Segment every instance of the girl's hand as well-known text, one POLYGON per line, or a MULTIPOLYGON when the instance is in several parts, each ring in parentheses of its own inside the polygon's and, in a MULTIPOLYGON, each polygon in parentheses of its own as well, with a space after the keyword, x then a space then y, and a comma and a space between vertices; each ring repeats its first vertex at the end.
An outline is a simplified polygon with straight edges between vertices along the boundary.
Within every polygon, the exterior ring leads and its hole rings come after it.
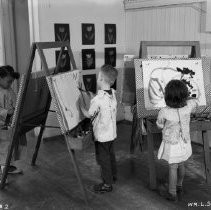
POLYGON ((7 112, 8 115, 13 115, 14 111, 13 107, 12 109, 11 107, 7 112))

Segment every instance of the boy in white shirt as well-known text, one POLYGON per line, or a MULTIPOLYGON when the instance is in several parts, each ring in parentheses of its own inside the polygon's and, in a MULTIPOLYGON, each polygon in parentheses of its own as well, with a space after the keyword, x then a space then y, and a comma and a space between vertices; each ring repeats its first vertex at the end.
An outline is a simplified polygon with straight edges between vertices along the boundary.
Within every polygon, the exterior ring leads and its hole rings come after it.
POLYGON ((91 100, 90 107, 88 112, 82 109, 84 116, 94 118, 93 123, 92 121, 95 140, 96 159, 101 168, 101 175, 104 182, 93 187, 94 192, 99 193, 103 193, 112 191, 112 184, 116 181, 117 175, 116 162, 114 150, 114 141, 117 137, 116 130, 116 121, 117 103, 115 94, 115 90, 111 88, 117 78, 118 72, 115 68, 110 65, 103 65, 98 75, 97 83, 98 87, 98 92, 96 96, 91 100))

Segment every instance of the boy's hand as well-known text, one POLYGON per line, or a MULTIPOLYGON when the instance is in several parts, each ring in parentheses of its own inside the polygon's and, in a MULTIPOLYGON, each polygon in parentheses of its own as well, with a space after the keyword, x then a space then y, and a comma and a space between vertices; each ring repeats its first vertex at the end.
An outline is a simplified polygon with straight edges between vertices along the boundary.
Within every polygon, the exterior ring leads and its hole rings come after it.
POLYGON ((93 93, 94 92, 89 91, 87 92, 90 97, 90 99, 92 99, 97 95, 93 93))
POLYGON ((82 106, 80 107, 81 111, 86 118, 90 118, 90 116, 87 110, 82 106))

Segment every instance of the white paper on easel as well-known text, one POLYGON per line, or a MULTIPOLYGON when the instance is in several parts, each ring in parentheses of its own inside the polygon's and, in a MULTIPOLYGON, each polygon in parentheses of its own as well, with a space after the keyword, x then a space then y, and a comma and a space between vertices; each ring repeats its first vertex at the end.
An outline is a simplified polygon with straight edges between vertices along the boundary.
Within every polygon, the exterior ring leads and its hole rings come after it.
POLYGON ((79 86, 79 82, 80 78, 81 70, 77 70, 69 72, 68 72, 53 76, 52 78, 52 82, 53 88, 55 92, 56 99, 58 103, 60 110, 61 111, 63 116, 62 117, 65 122, 63 123, 64 125, 66 130, 70 130, 77 126, 80 121, 82 120, 82 117, 80 113, 79 104, 78 105, 80 94, 81 94, 78 88, 79 86))
POLYGON ((201 59, 190 59, 178 60, 165 59, 161 60, 148 60, 140 61, 141 65, 137 65, 138 67, 142 66, 143 73, 144 93, 145 108, 149 110, 165 107, 166 106, 164 98, 164 90, 166 85, 170 80, 174 79, 183 80, 187 85, 191 97, 196 97, 199 101, 199 106, 203 106, 206 105, 206 101, 203 76, 202 61, 201 59))

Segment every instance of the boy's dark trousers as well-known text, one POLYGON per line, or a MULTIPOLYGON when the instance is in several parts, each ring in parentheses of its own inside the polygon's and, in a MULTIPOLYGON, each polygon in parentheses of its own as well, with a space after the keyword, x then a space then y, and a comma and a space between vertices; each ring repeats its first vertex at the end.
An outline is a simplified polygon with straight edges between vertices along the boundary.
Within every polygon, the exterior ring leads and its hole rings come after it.
POLYGON ((112 184, 114 179, 116 179, 117 176, 116 161, 114 150, 114 139, 113 141, 103 142, 101 142, 95 141, 95 145, 96 159, 97 163, 101 166, 101 175, 104 182, 105 183, 110 185, 112 184))

